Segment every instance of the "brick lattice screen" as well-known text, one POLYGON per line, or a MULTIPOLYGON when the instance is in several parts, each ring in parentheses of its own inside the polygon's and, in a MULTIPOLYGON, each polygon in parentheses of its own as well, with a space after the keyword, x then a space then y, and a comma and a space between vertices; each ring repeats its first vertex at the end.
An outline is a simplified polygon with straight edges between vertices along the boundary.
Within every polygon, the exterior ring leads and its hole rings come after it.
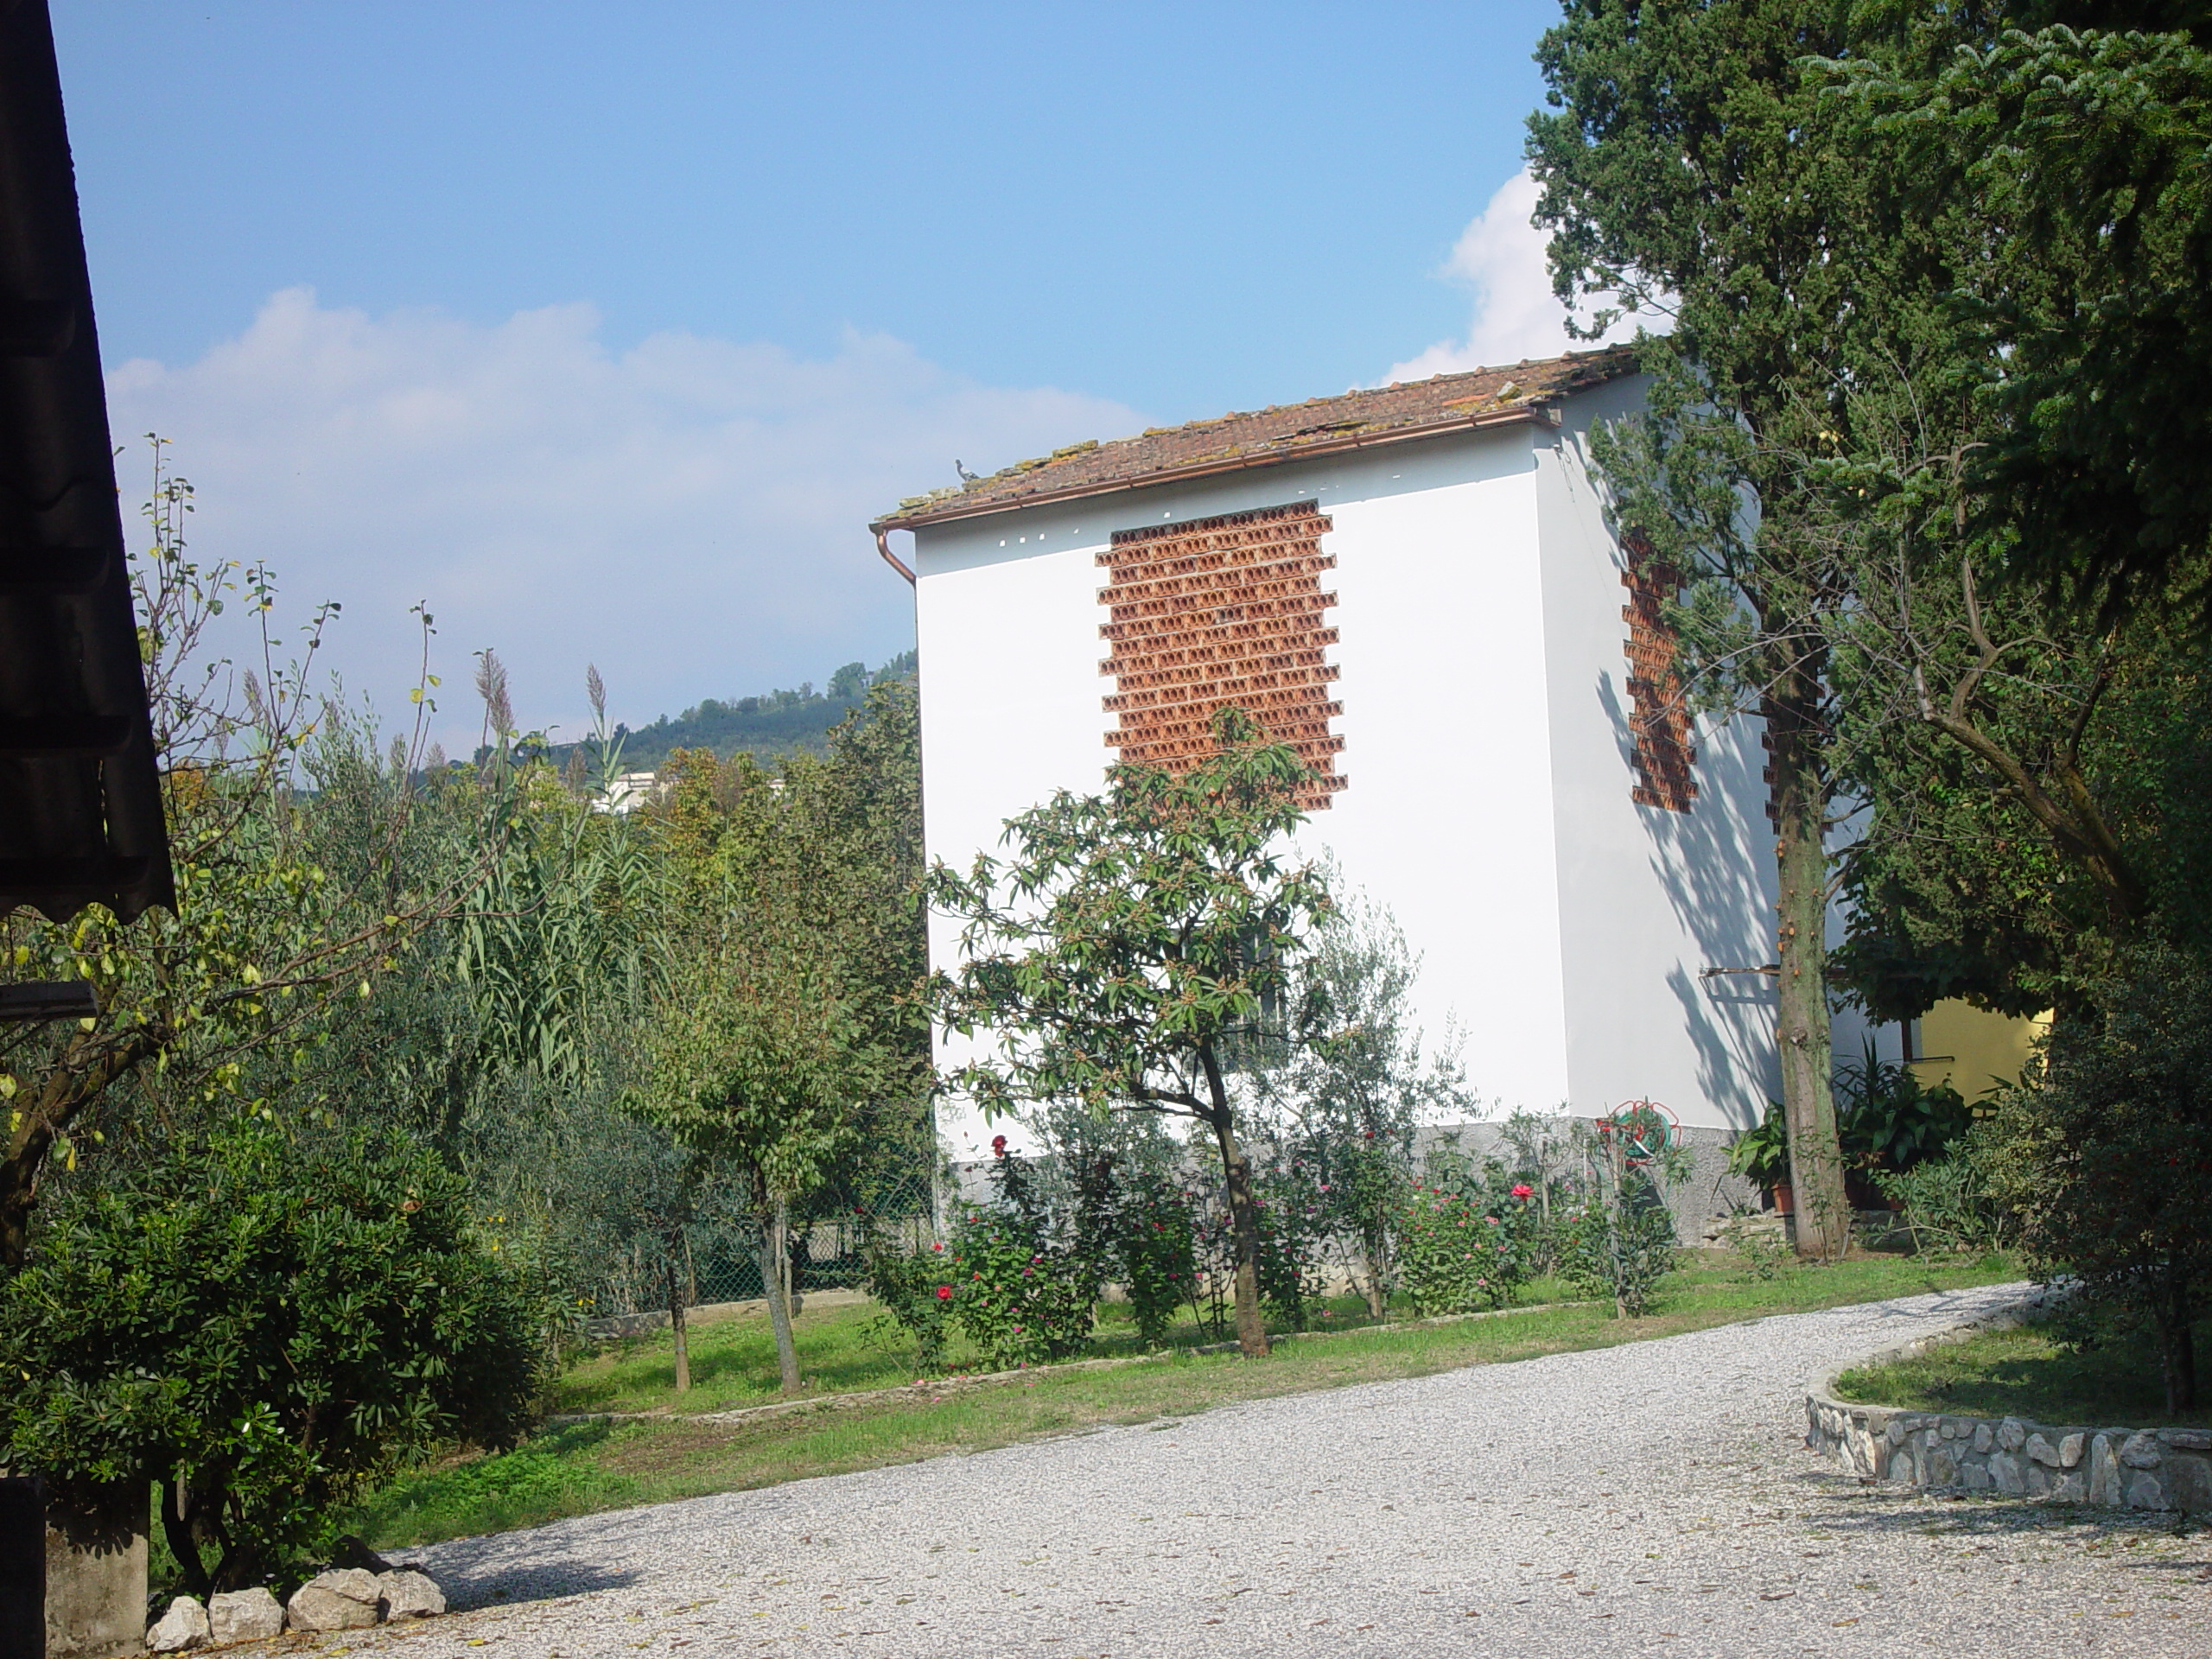
POLYGON ((1343 711, 1328 690, 1339 671, 1324 659, 1338 632, 1324 620, 1337 595, 1321 589, 1319 576, 1336 563, 1319 545, 1332 522, 1312 503, 1301 503, 1196 521, 1118 532, 1097 562, 1112 574, 1100 597, 1112 618, 1100 628, 1113 653, 1100 664, 1116 687, 1103 702, 1120 723, 1105 739, 1122 760, 1182 772, 1212 752, 1211 716, 1232 703, 1254 715, 1272 739, 1291 744, 1317 778, 1300 798, 1307 810, 1324 809, 1349 780, 1335 772, 1334 758, 1344 745, 1329 725, 1343 711))
POLYGON ((1633 765, 1637 779, 1630 792, 1636 803, 1687 813, 1697 797, 1691 723, 1676 671, 1678 641, 1664 614, 1664 605, 1681 590, 1680 573, 1657 557, 1643 537, 1632 533, 1623 540, 1629 563, 1620 580, 1631 595, 1621 615, 1630 626, 1625 649, 1630 669, 1627 683, 1632 704, 1633 765))

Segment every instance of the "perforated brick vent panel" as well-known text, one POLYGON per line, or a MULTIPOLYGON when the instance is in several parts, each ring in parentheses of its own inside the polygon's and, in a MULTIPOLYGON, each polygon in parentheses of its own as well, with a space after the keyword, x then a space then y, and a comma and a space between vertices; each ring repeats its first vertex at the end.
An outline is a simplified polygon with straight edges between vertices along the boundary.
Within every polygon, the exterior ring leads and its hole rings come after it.
POLYGON ((1316 776, 1300 803, 1309 810, 1324 809, 1349 780, 1335 772, 1334 758, 1344 743, 1329 727, 1343 709, 1328 692, 1339 671, 1324 658, 1338 635, 1323 619, 1338 597, 1320 588, 1319 575, 1336 563, 1319 545, 1332 522, 1313 504, 1303 503, 1192 522, 1117 532, 1098 561, 1112 575, 1099 596, 1112 618, 1100 627, 1113 652, 1100 666, 1116 685, 1103 704, 1120 721, 1105 741, 1123 760, 1181 772, 1213 753, 1211 718, 1223 707, 1238 705, 1256 718, 1271 738, 1292 745, 1316 776))
POLYGON ((1631 597, 1621 613, 1630 627, 1625 650, 1630 669, 1627 683, 1632 706, 1633 764, 1637 780, 1631 791, 1636 803, 1687 813, 1697 798, 1690 721, 1676 670, 1678 643, 1662 607, 1681 590, 1680 573, 1656 557, 1645 538, 1632 533, 1623 540, 1630 566, 1621 577, 1631 597))

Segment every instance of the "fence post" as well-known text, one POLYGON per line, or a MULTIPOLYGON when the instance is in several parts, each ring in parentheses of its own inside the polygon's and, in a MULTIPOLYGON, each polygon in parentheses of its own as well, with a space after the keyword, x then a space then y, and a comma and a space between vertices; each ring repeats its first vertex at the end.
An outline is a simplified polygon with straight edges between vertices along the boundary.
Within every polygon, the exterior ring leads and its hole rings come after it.
POLYGON ((87 1494, 83 1509, 49 1503, 43 1535, 45 1616, 42 1633, 47 1659, 104 1659, 142 1651, 146 1624, 148 1531, 150 1522, 150 1483, 144 1478, 122 1481, 87 1494))

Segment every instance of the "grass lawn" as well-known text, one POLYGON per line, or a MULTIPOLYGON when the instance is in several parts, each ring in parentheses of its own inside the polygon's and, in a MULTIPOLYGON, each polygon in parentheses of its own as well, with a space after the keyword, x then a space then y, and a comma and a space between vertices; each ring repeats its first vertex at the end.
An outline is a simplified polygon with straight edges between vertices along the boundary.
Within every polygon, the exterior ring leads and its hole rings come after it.
MULTIPOLYGON (((1976 1416, 2014 1415, 2053 1426, 2111 1427, 2212 1426, 2212 1408, 2171 1414, 2165 1409, 2158 1352, 2147 1332, 2099 1328, 2096 1344, 2086 1351, 2071 1351, 2048 1324, 2039 1322, 1975 1334, 1955 1344, 1943 1344, 1918 1357, 1845 1371, 1836 1381, 1837 1397, 1858 1402, 1976 1416)), ((2198 1355, 2212 1353, 2212 1319, 2193 1329, 2198 1355)))
MULTIPOLYGON (((694 1330, 691 1348, 694 1389, 670 1414, 639 1422, 589 1422, 551 1428, 503 1455, 460 1454, 402 1475, 365 1502, 347 1525, 381 1546, 405 1546, 605 1510, 974 1451, 1094 1427, 1179 1418, 1232 1402, 1391 1379, 1659 1337, 1765 1316, 2000 1281, 2018 1273, 2002 1257, 1974 1262, 1864 1255, 1828 1268, 1759 1267, 1725 1252, 1696 1252, 1665 1282, 1656 1311, 1641 1320, 1615 1320, 1605 1306, 1554 1307, 1453 1324, 1355 1324, 1350 1302, 1333 1306, 1330 1323, 1354 1327, 1325 1338, 1284 1343, 1265 1361, 1182 1351, 1115 1368, 1047 1370, 1006 1385, 931 1387, 909 1394, 717 1425, 692 1420, 696 1412, 774 1401, 774 1357, 764 1320, 753 1314, 694 1330)), ((823 1394, 912 1382, 910 1358, 868 1341, 868 1305, 810 1297, 796 1330, 804 1376, 823 1394)), ((574 1365, 554 1388, 555 1412, 664 1410, 676 1405, 669 1338, 664 1334, 628 1341, 574 1365)), ((1110 1319, 1097 1345, 1103 1355, 1129 1351, 1132 1340, 1110 1319)))

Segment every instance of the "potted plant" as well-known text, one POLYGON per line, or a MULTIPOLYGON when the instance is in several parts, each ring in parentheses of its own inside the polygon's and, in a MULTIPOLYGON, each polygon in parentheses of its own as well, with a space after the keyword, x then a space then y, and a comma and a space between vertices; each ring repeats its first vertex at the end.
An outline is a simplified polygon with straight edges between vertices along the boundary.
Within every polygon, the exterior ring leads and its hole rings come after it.
POLYGON ((1771 1101, 1763 1122, 1739 1135, 1731 1150, 1728 1168, 1768 1193, 1776 1213, 1786 1216, 1793 1213, 1793 1197, 1789 1180, 1789 1169, 1787 1130, 1781 1103, 1771 1101))

